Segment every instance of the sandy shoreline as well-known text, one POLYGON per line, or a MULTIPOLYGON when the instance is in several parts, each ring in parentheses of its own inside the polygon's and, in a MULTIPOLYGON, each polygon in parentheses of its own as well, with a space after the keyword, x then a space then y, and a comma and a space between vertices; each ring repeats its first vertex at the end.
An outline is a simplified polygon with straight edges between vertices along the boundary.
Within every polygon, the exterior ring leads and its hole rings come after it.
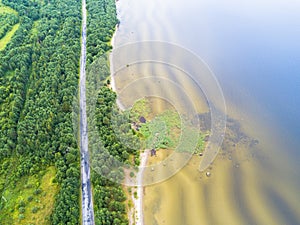
MULTIPOLYGON (((113 54, 111 53, 109 54, 110 68, 110 85, 113 91, 117 93, 117 89, 114 77, 114 73, 113 62, 112 64, 113 60, 113 54)), ((111 42, 110 42, 113 49, 115 48, 115 38, 118 27, 118 25, 116 25, 115 31, 112 37, 111 42)), ((125 108, 118 99, 118 97, 116 101, 118 107, 123 111, 125 110, 125 108)))
MULTIPOLYGON (((113 73, 114 73, 113 66, 113 57, 112 53, 109 54, 110 68, 110 77, 111 81, 110 83, 112 90, 116 92, 116 87, 114 78, 113 73)), ((110 43, 113 49, 114 47, 115 49, 115 36, 117 31, 117 27, 116 25, 115 31, 113 35, 110 43)))
MULTIPOLYGON (((125 184, 130 184, 132 185, 137 184, 134 186, 130 186, 130 191, 125 190, 129 202, 132 202, 132 207, 127 208, 128 212, 127 211, 128 215, 129 225, 143 225, 144 223, 143 201, 144 193, 143 181, 144 169, 148 162, 148 158, 150 153, 150 150, 144 150, 146 151, 140 153, 140 163, 139 170, 136 174, 136 176, 132 178, 129 173, 130 173, 130 170, 126 170, 125 173, 125 184)), ((129 186, 125 185, 124 189, 128 187, 129 186)))
MULTIPOLYGON (((143 181, 143 172, 144 168, 147 164, 147 160, 149 155, 149 151, 145 149, 145 151, 140 153, 140 168, 136 176, 137 187, 135 188, 136 190, 136 196, 134 196, 134 191, 132 191, 131 195, 131 199, 133 203, 133 208, 129 209, 128 213, 129 225, 142 225, 144 224, 143 213, 143 194, 144 196, 142 183, 143 181)), ((117 89, 114 77, 113 59, 113 55, 111 52, 109 56, 110 64, 110 83, 112 90, 116 92, 117 94, 117 89)), ((115 38, 118 27, 116 25, 116 29, 112 37, 111 41, 111 45, 114 49, 115 47, 115 38)), ((121 110, 125 110, 125 107, 117 100, 117 104, 118 106, 121 110)))
POLYGON ((148 157, 149 155, 149 150, 145 150, 144 152, 140 153, 140 168, 137 174, 137 195, 136 199, 133 195, 133 199, 135 214, 135 225, 143 225, 144 223, 143 204, 143 197, 144 193, 143 188, 143 175, 144 167, 146 166, 148 157))

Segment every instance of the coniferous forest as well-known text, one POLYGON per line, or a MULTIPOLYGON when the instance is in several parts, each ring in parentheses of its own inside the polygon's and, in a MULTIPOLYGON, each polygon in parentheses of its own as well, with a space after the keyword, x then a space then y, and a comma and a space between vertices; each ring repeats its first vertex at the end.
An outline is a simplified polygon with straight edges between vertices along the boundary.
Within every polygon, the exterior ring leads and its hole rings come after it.
MULTIPOLYGON (((0 122, 0 224, 81 224, 80 210, 81 206, 80 189, 80 151, 78 146, 77 135, 74 130, 73 109, 74 96, 78 95, 79 70, 81 27, 81 1, 67 0, 44 0, 39 1, 23 0, 1 0, 0 6, 0 122)), ((89 65, 100 56, 111 49, 110 41, 117 23, 115 3, 113 0, 87 0, 88 17, 87 63, 89 65)), ((127 224, 124 202, 126 198, 121 186, 106 180, 93 172, 92 176, 95 218, 96 224, 127 224)), ((99 98, 103 97, 103 93, 113 96, 116 95, 110 90, 103 89, 99 94, 99 98)), ((103 103, 110 104, 116 99, 113 97, 103 103)))

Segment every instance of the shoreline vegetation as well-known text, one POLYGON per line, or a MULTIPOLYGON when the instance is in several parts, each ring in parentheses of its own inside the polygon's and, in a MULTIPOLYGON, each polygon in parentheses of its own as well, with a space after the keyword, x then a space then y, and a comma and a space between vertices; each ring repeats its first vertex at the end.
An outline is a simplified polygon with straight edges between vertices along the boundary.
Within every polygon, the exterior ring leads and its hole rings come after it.
MULTIPOLYGON (((143 214, 142 210, 143 210, 142 204, 143 194, 143 187, 139 186, 142 185, 142 179, 143 171, 139 170, 137 174, 137 182, 138 186, 136 187, 128 187, 124 184, 123 189, 126 194, 127 201, 126 208, 128 220, 128 224, 131 225, 138 225, 136 224, 142 225, 143 223, 143 214), (134 189, 134 191, 131 190, 134 189)), ((117 89, 114 77, 113 60, 113 54, 109 54, 110 68, 110 78, 109 76, 110 82, 109 87, 111 88, 113 92, 117 93, 117 89)), ((140 167, 145 167, 147 162, 147 152, 145 151, 144 153, 140 153, 139 157, 141 162, 140 167)), ((115 39, 118 27, 118 25, 116 25, 114 34, 113 35, 110 43, 113 50, 115 47, 115 39)), ((117 99, 116 101, 117 107, 122 111, 126 110, 125 109, 122 105, 117 99)), ((125 184, 127 180, 131 179, 130 174, 126 173, 125 174, 125 184)))
MULTIPOLYGON (((116 26, 118 22, 116 15, 116 6, 114 0, 103 1, 93 0, 87 0, 88 21, 87 32, 87 69, 96 69, 92 66, 97 66, 95 73, 87 71, 87 90, 94 85, 95 81, 90 79, 95 79, 100 82, 101 89, 95 93, 91 93, 99 96, 96 97, 95 120, 88 118, 89 131, 96 129, 96 132, 89 132, 89 140, 90 162, 92 168, 91 173, 91 178, 93 194, 95 224, 110 224, 123 225, 128 224, 125 204, 126 200, 125 192, 119 182, 114 182, 124 179, 124 172, 117 168, 113 159, 117 158, 122 162, 129 160, 129 156, 136 154, 120 143, 115 134, 113 128, 110 124, 112 114, 117 113, 113 107, 117 95, 110 89, 112 85, 109 85, 110 72, 108 64, 109 60, 108 54, 112 47, 111 43, 116 26), (103 143, 106 149, 101 149, 96 143, 103 143), (93 77, 94 74, 98 77, 93 77)), ((91 99, 87 99, 89 102, 91 99)))
MULTIPOLYGON (((142 225, 143 223, 143 188, 142 184, 143 176, 143 169, 137 171, 137 187, 132 187, 128 188, 125 184, 123 187, 124 192, 125 191, 127 198, 127 213, 128 221, 129 225, 142 225), (132 191, 133 188, 136 191, 132 191)), ((110 67, 110 86, 112 90, 116 93, 117 93, 117 89, 115 81, 113 71, 114 73, 113 66, 113 58, 112 54, 109 55, 110 67)), ((142 168, 146 166, 149 152, 146 149, 144 152, 140 153, 139 157, 140 161, 140 168, 142 168)), ((110 43, 113 49, 115 48, 115 39, 118 27, 118 23, 115 28, 115 31, 113 35, 110 43)), ((122 111, 126 110, 125 109, 121 103, 116 100, 117 107, 122 111)), ((129 174, 125 174, 125 180, 127 179, 131 179, 129 174)))

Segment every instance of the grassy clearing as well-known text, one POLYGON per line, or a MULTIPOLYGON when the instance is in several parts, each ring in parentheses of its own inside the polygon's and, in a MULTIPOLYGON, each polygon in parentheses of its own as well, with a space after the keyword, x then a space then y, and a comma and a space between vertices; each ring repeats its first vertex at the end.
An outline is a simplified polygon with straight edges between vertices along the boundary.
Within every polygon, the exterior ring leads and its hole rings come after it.
POLYGON ((58 191, 58 185, 53 182, 56 172, 54 167, 48 167, 46 171, 42 171, 37 175, 24 177, 16 183, 16 185, 6 189, 2 195, 1 204, 0 223, 7 224, 50 224, 48 219, 53 209, 54 205, 55 196, 58 191))
POLYGON ((3 13, 12 14, 18 15, 17 11, 16 11, 13 9, 9 7, 3 5, 1 0, 0 3, 0 14, 5 14, 3 13))
MULTIPOLYGON (((0 51, 2 51, 10 41, 15 32, 17 31, 20 25, 21 24, 15 24, 12 29, 8 32, 7 33, 0 41, 0 51)), ((17 16, 19 14, 15 10, 9 7, 3 5, 1 0, 0 1, 0 14, 13 14, 17 16)))
POLYGON ((18 29, 20 25, 19 23, 15 25, 14 25, 11 31, 8 32, 0 41, 0 51, 4 50, 6 46, 10 41, 14 34, 18 29))

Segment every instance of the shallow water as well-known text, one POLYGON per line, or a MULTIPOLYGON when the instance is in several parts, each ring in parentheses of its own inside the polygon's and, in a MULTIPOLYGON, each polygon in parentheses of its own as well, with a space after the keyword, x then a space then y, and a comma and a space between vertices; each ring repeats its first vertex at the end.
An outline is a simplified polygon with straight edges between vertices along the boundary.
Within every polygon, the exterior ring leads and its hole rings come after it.
MULTIPOLYGON (((165 182, 146 187, 144 200, 145 224, 223 224, 300 224, 300 178, 298 172, 300 168, 299 162, 300 130, 300 41, 300 30, 296 28, 300 26, 300 3, 296 1, 213 1, 196 0, 174 1, 119 0, 117 4, 121 23, 115 37, 115 45, 119 46, 136 41, 153 40, 172 42, 193 51, 207 63, 215 74, 223 90, 227 108, 227 114, 235 121, 230 121, 222 149, 217 158, 209 169, 211 173, 210 178, 198 171, 200 157, 194 157, 185 168, 165 182), (258 140, 258 144, 253 145, 253 140, 258 140)), ((203 96, 190 87, 188 82, 180 79, 180 84, 187 85, 187 96, 200 96, 201 101, 197 101, 199 112, 207 110, 203 96)), ((145 93, 145 89, 160 91, 161 89, 141 84, 123 96, 129 101, 137 93, 145 93)), ((121 77, 115 83, 120 90, 131 82, 129 78, 121 77)), ((163 89, 172 95, 172 89, 163 89)), ((145 67, 140 71, 148 71, 145 67)))

